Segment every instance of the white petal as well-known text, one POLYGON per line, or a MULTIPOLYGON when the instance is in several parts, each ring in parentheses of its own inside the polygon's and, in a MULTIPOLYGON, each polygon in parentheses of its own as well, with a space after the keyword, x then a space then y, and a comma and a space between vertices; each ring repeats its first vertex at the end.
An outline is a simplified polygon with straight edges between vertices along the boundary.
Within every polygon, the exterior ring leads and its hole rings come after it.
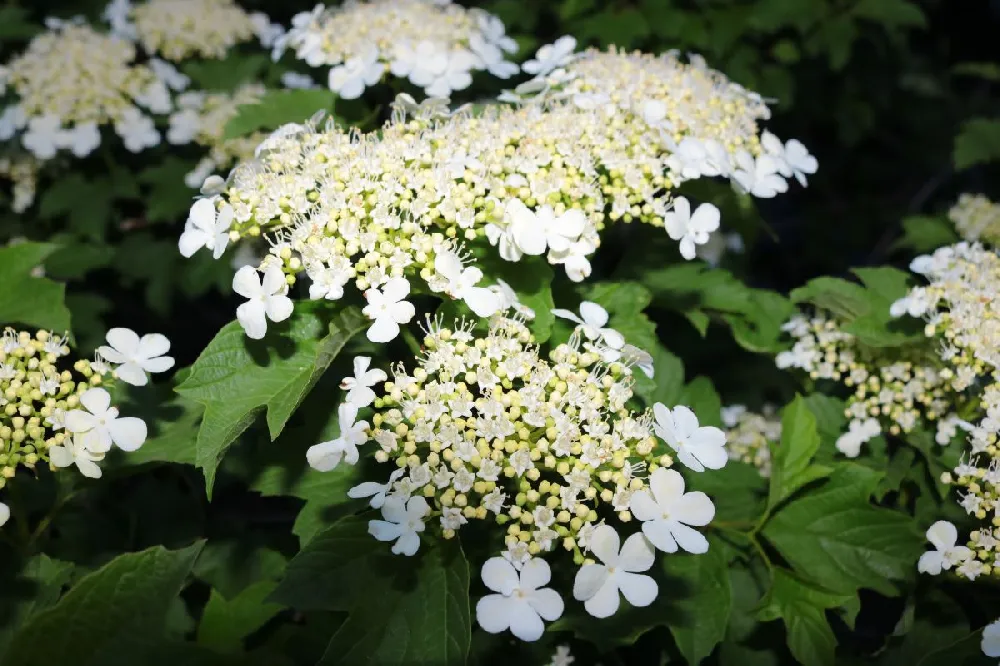
POLYGON ((142 369, 147 372, 154 373, 165 372, 174 366, 175 362, 173 358, 168 356, 160 356, 160 357, 149 359, 145 361, 141 364, 142 369))
POLYGON ((605 566, 596 564, 585 564, 578 571, 574 580, 573 595, 576 600, 585 601, 593 597, 605 583, 610 575, 605 566))
POLYGON ((277 266, 272 265, 264 271, 261 287, 263 293, 270 296, 282 293, 285 291, 287 284, 283 271, 277 266))
POLYGON ((66 413, 64 419, 64 423, 66 430, 72 433, 80 433, 88 431, 94 428, 98 423, 98 419, 91 414, 83 410, 73 410, 66 413))
POLYGON ((403 528, 400 524, 379 520, 373 520, 369 522, 369 534, 379 541, 395 541, 403 534, 403 528))
POLYGON ((386 299, 391 302, 395 302, 402 301, 410 292, 410 286, 408 281, 404 278, 392 278, 382 287, 382 292, 386 299))
POLYGON ((130 359, 112 347, 103 345, 97 348, 97 352, 107 361, 114 363, 124 363, 130 359))
POLYGON ((113 442, 120 448, 125 451, 134 451, 141 447, 145 441, 147 436, 147 427, 145 423, 142 419, 135 417, 120 417, 109 423, 108 428, 113 442))
POLYGON ((925 573, 932 575, 937 575, 941 573, 944 563, 944 557, 939 551, 928 551, 921 555, 918 561, 918 572, 925 573))
POLYGON ((599 329, 603 328, 607 323, 609 319, 609 315, 606 309, 596 303, 588 301, 583 301, 580 305, 580 312, 584 322, 591 327, 599 329))
POLYGON ((589 599, 584 604, 586 610, 593 616, 599 618, 604 618, 612 616, 617 610, 620 604, 620 597, 618 587, 610 577, 603 586, 589 599))
POLYGON ((698 429, 698 419, 692 410, 685 406, 681 405, 674 408, 671 413, 676 434, 679 438, 686 439, 692 435, 698 429))
POLYGON ((692 528, 675 521, 672 521, 671 529, 672 535, 681 549, 694 554, 702 554, 708 551, 709 545, 708 541, 703 535, 692 528))
POLYGON ((656 548, 664 552, 671 553, 677 552, 678 547, 672 533, 672 528, 676 521, 672 521, 660 519, 644 522, 642 525, 642 532, 656 548))
POLYGON ((616 574, 616 582, 622 594, 631 605, 638 607, 644 607, 650 605, 655 599, 658 593, 658 587, 654 579, 648 576, 619 570, 616 574))
POLYGON ((926 531, 926 537, 934 546, 938 551, 943 551, 956 545, 958 535, 956 527, 948 521, 937 521, 926 531))
POLYGON ((632 572, 643 572, 648 570, 652 567, 655 560, 654 548, 642 533, 634 533, 627 538, 622 547, 618 565, 621 570, 632 572))
POLYGON ((715 515, 715 508, 710 498, 704 492, 696 491, 686 494, 677 500, 671 508, 671 517, 687 525, 703 526, 709 524, 715 515))
POLYGON ((378 343, 383 343, 393 340, 399 333, 400 327, 394 320, 389 317, 384 316, 375 320, 373 324, 367 331, 367 336, 370 341, 378 343))
MULTIPOLYGON (((138 335, 130 329, 126 328, 112 328, 107 332, 106 337, 108 343, 121 354, 128 358, 134 358, 140 349, 141 341, 138 335)), ((119 362, 109 358, 107 359, 114 362, 119 362)))
POLYGON ((562 615, 564 608, 564 603, 560 595, 554 590, 550 588, 543 588, 526 595, 526 598, 530 606, 546 621, 554 621, 562 615))
POLYGON ((527 603, 521 600, 515 600, 515 611, 510 619, 510 631, 518 638, 527 642, 532 642, 538 640, 544 632, 544 624, 536 611, 527 603))
POLYGON ((674 505, 684 495, 685 483, 681 474, 674 470, 661 467, 655 470, 649 478, 650 489, 656 501, 661 507, 673 509, 674 505))
POLYGON ((62 468, 70 466, 74 463, 74 458, 69 449, 63 446, 53 446, 48 450, 50 462, 58 468, 62 468))
POLYGON ((375 482, 364 482, 349 489, 347 493, 349 497, 356 499, 370 497, 384 491, 386 485, 375 482))
POLYGON ((162 356, 168 352, 170 348, 170 341, 166 336, 156 333, 144 335, 138 342, 138 348, 135 355, 144 359, 151 359, 157 357, 162 356))
POLYGON ((481 577, 484 584, 490 589, 501 594, 508 596, 518 587, 519 583, 518 573, 508 561, 501 557, 492 557, 485 562, 481 570, 481 577))
POLYGON ((265 314, 265 306, 260 300, 251 300, 239 306, 236 311, 237 319, 248 337, 252 339, 261 339, 266 335, 267 325, 265 314))
POLYGON ((631 497, 629 508, 634 517, 641 521, 645 521, 657 519, 661 516, 662 511, 652 496, 647 490, 644 489, 634 493, 631 497))
POLYGON ((588 548, 596 557, 609 566, 616 566, 618 561, 620 545, 620 538, 616 531, 611 527, 607 525, 599 525, 593 532, 588 542, 588 548))
POLYGON ((418 551, 420 543, 419 535, 415 532, 411 531, 407 531, 402 534, 393 546, 391 550, 394 554, 400 554, 406 556, 412 556, 418 551))
POLYGON ((381 510, 383 517, 388 521, 395 523, 401 523, 405 521, 406 517, 406 508, 404 500, 402 498, 394 496, 387 499, 381 510))
POLYGON ((484 288, 470 288, 465 291, 464 300, 470 308, 477 316, 485 318, 490 316, 500 309, 500 300, 498 296, 488 289, 484 288))
POLYGON ((115 373, 119 379, 133 386, 144 386, 148 383, 148 379, 143 369, 139 364, 132 362, 127 362, 115 368, 115 373))
POLYGON ((520 574, 520 588, 525 591, 530 590, 536 590, 545 586, 551 580, 551 573, 549 565, 545 560, 538 558, 532 558, 523 565, 520 574))
POLYGON ((342 448, 333 441, 313 445, 307 449, 306 455, 308 464, 314 469, 321 472, 329 471, 333 469, 338 465, 342 458, 343 452, 342 448))
POLYGON ((261 283, 260 278, 256 270, 251 266, 242 266, 234 276, 232 287, 236 293, 249 299, 259 297, 262 293, 261 283))
POLYGON ((91 388, 80 395, 80 403, 89 411, 96 416, 101 417, 106 413, 110 406, 110 394, 104 388, 91 388))
POLYGON ((264 304, 266 314, 273 322, 281 322, 289 318, 293 311, 293 303, 291 299, 284 295, 278 295, 267 298, 264 304))
POLYGON ((84 476, 90 478, 101 478, 102 474, 100 467, 90 460, 82 457, 76 457, 75 462, 77 467, 84 476))
POLYGON ((508 597, 497 594, 482 597, 476 604, 476 617, 479 624, 486 632, 495 634, 502 632, 510 628, 510 621, 516 609, 514 600, 508 597))

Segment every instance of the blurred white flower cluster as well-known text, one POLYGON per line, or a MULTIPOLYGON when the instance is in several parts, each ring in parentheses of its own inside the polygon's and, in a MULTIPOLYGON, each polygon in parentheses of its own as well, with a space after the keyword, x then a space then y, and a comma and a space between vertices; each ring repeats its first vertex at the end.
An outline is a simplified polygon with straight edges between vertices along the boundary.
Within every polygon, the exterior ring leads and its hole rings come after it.
POLYGON ((517 50, 516 42, 506 36, 504 24, 496 17, 480 9, 469 9, 440 0, 350 0, 335 9, 317 5, 314 10, 296 15, 289 30, 278 42, 274 51, 275 58, 289 48, 311 67, 329 67, 328 87, 344 99, 360 98, 366 88, 379 82, 388 71, 397 78, 405 78, 433 97, 446 97, 471 85, 473 71, 485 70, 494 76, 506 79, 520 71, 518 66, 506 58, 517 50))
POLYGON ((241 161, 253 158, 255 149, 266 136, 260 132, 233 138, 225 138, 226 125, 236 114, 240 105, 256 103, 264 96, 266 89, 262 84, 243 84, 231 93, 217 92, 189 91, 176 97, 177 110, 169 117, 168 142, 174 145, 195 144, 206 148, 210 151, 185 178, 185 183, 192 188, 200 188, 208 177, 241 161))
POLYGON ((971 242, 980 241, 995 246, 1000 242, 1000 206, 984 196, 965 193, 960 195, 958 201, 948 212, 948 216, 961 238, 971 242))
POLYGON ((81 23, 49 20, 49 29, 34 38, 25 51, 0 69, 0 91, 12 92, 16 98, 0 116, 0 140, 7 140, 19 134, 22 145, 40 160, 52 159, 60 149, 70 150, 76 157, 85 157, 101 144, 100 128, 110 124, 130 151, 137 152, 160 143, 160 135, 148 113, 165 114, 171 110, 170 87, 179 74, 167 63, 155 60, 146 65, 135 64, 136 53, 133 43, 119 37, 100 33, 81 23))
POLYGON ((104 17, 115 34, 138 43, 147 54, 159 56, 174 63, 190 58, 223 59, 234 46, 255 38, 268 48, 284 33, 280 27, 271 23, 267 16, 261 13, 248 13, 232 0, 145 0, 135 4, 128 0, 114 0, 105 8, 104 17))
POLYGON ((0 178, 11 182, 11 208, 16 213, 21 213, 28 209, 34 202, 36 193, 40 164, 37 159, 29 155, 24 155, 15 157, 0 157, 0 178))
POLYGON ((632 397, 633 371, 648 358, 607 325, 608 313, 595 303, 583 303, 580 316, 559 309, 555 313, 579 322, 569 341, 544 354, 520 318, 492 317, 487 333, 464 321, 448 327, 428 320, 422 353, 412 371, 399 364, 388 373, 370 367, 371 358, 356 357, 354 375, 341 383, 347 397, 340 407, 340 437, 309 448, 308 463, 322 472, 357 463, 363 451, 374 446, 373 458, 392 467, 385 481, 367 481, 350 490, 351 497, 366 497, 383 516, 370 522, 369 531, 377 539, 392 543, 392 552, 408 556, 418 552, 422 535, 431 530, 447 540, 472 521, 495 522, 502 534, 506 550, 482 564, 482 581, 493 593, 479 600, 476 619, 488 633, 509 630, 522 640, 533 641, 563 612, 563 597, 549 587, 549 558, 561 551, 579 567, 572 593, 591 615, 604 618, 617 612, 622 594, 631 605, 648 606, 657 597, 657 583, 644 573, 654 565, 656 551, 705 553, 710 543, 698 530, 714 518, 714 505, 703 492, 688 492, 674 461, 695 472, 722 468, 728 459, 722 430, 702 426, 687 407, 655 404, 651 411, 635 412, 626 405, 632 397), (618 531, 638 522, 623 544, 618 531), (372 406, 371 424, 358 416, 372 406))
POLYGON ((730 460, 738 461, 749 464, 757 468, 763 478, 771 477, 771 459, 770 444, 780 442, 782 431, 782 424, 772 405, 765 405, 760 413, 751 412, 743 405, 736 404, 722 408, 722 420, 726 430, 726 445, 730 460))

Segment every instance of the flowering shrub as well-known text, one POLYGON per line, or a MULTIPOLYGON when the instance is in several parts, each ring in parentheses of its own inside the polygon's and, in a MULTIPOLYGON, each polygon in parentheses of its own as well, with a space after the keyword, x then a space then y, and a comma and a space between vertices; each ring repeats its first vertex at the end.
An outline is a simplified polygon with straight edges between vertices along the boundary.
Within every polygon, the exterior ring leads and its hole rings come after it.
MULTIPOLYGON (((543 3, 358 0, 310 8, 261 0, 116 0, 67 19, 30 3, 0 8, 0 538, 0 661, 5 665, 92 664, 444 665, 539 664, 972 664, 1000 656, 1000 611, 993 588, 1000 563, 997 205, 989 198, 996 123, 980 114, 996 101, 991 63, 959 61, 974 39, 919 31, 943 10, 909 0, 862 2, 543 3)), ((987 25, 984 8, 948 6, 948 21, 987 25)))

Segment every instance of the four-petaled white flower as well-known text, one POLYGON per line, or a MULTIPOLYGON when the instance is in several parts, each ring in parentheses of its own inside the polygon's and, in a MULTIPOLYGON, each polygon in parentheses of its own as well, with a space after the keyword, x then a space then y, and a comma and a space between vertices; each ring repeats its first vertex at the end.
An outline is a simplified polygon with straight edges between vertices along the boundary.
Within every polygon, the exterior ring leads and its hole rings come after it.
POLYGON ((725 466, 728 456, 725 446, 726 438, 724 432, 715 427, 700 427, 696 415, 686 406, 677 406, 672 411, 661 403, 655 403, 653 408, 655 420, 654 432, 677 452, 679 461, 694 471, 700 472, 706 469, 720 469, 725 466))
POLYGON ((157 146, 160 142, 160 133, 156 130, 152 119, 142 113, 136 107, 130 107, 123 112, 122 116, 115 121, 114 126, 115 130, 122 139, 124 145, 129 152, 137 153, 148 147, 157 146))
POLYGON ((732 173, 732 178, 739 188, 745 192, 759 198, 772 198, 779 193, 787 192, 788 187, 787 183, 780 175, 781 162, 769 155, 763 154, 755 158, 748 152, 744 150, 735 155, 736 168, 732 173))
POLYGON ((356 356, 353 362, 354 376, 345 378, 340 382, 340 387, 348 392, 345 398, 346 402, 353 404, 360 408, 369 406, 375 399, 376 395, 370 387, 387 379, 386 373, 380 369, 368 370, 372 358, 365 356, 356 356))
POLYGON ((647 489, 640 490, 632 495, 629 508, 636 519, 642 522, 642 532, 656 548, 668 553, 674 553, 680 548, 688 552, 698 554, 707 552, 709 545, 707 539, 700 533, 688 526, 706 526, 715 515, 714 505, 705 493, 698 491, 685 493, 684 478, 675 469, 657 468, 650 476, 647 489))
POLYGON ((489 633, 499 633, 509 629, 516 637, 524 641, 536 641, 544 631, 543 620, 551 622, 559 618, 564 610, 563 600, 556 591, 546 587, 552 577, 548 563, 541 559, 533 558, 527 559, 518 570, 504 557, 492 557, 485 562, 481 571, 481 577, 486 587, 495 592, 480 599, 476 606, 476 618, 481 627, 489 633))
POLYGON ((377 47, 373 44, 362 52, 350 58, 342 64, 332 68, 329 73, 328 80, 329 88, 344 99, 355 99, 361 96, 367 86, 373 85, 380 80, 385 70, 385 65, 379 61, 379 52, 377 47))
POLYGON ((351 465, 356 464, 359 458, 359 453, 357 447, 367 441, 369 425, 367 421, 356 421, 359 406, 349 402, 342 402, 338 409, 338 420, 341 434, 336 439, 313 445, 306 452, 307 461, 310 466, 320 472, 330 471, 337 467, 342 460, 351 465))
POLYGON ((576 576, 573 590, 574 598, 583 602, 588 613, 599 618, 609 617, 617 611, 620 603, 620 592, 633 606, 646 607, 654 601, 658 593, 658 587, 654 579, 640 573, 649 570, 655 559, 654 549, 643 534, 637 533, 628 537, 622 546, 618 533, 609 525, 598 525, 589 539, 588 548, 604 564, 586 564, 581 567, 576 576))
POLYGON ((364 482, 355 486, 348 490, 348 496, 356 499, 370 497, 369 504, 372 508, 378 509, 382 507, 385 502, 394 482, 406 472, 406 467, 398 468, 392 472, 386 484, 380 484, 376 482, 364 482))
POLYGON ((174 366, 174 358, 164 355, 170 350, 170 341, 161 334, 148 334, 140 337, 132 330, 125 328, 111 328, 106 335, 107 345, 100 346, 97 351, 105 360, 119 365, 115 369, 117 377, 129 384, 136 386, 145 386, 148 381, 147 372, 152 373, 165 372, 174 366))
POLYGON ((458 255, 448 250, 442 250, 436 255, 434 263, 435 271, 447 280, 446 293, 456 299, 463 300, 478 317, 489 317, 500 309, 501 303, 500 299, 491 289, 475 286, 483 277, 482 271, 476 267, 464 267, 458 255))
POLYGON ((926 552, 918 559, 918 571, 932 575, 938 575, 943 570, 948 570, 972 558, 974 554, 967 546, 956 546, 958 536, 956 527, 952 523, 945 521, 937 521, 926 531, 926 537, 936 550, 926 552))
POLYGON ((404 278, 391 278, 381 289, 374 287, 365 291, 364 295, 368 303, 361 312, 374 322, 367 332, 368 339, 373 342, 382 343, 392 340, 399 334, 401 324, 409 322, 415 314, 415 307, 405 299, 410 291, 409 282, 404 278))
POLYGON ((761 144, 767 154, 774 158, 778 163, 778 170, 785 178, 793 176, 803 186, 807 186, 807 180, 806 175, 814 174, 818 168, 818 161, 798 139, 792 139, 783 145, 776 136, 765 130, 761 136, 761 144))
POLYGON ((567 35, 560 38, 551 44, 544 45, 538 49, 534 58, 523 63, 522 68, 526 73, 538 76, 544 76, 556 69, 568 64, 572 61, 577 42, 574 37, 567 35))
POLYGON ((587 219, 583 211, 576 209, 570 209, 558 216, 552 207, 547 205, 541 207, 536 211, 532 211, 519 199, 514 198, 506 204, 505 213, 509 226, 509 231, 518 250, 525 254, 535 256, 544 254, 547 249, 557 253, 568 252, 574 243, 586 229, 587 219))
POLYGON ((993 658, 1000 657, 1000 620, 997 620, 984 627, 981 642, 981 650, 987 656, 993 658))
POLYGON ((203 198, 196 201, 192 206, 178 244, 179 250, 184 257, 188 258, 204 246, 213 252, 213 258, 217 259, 222 256, 229 242, 229 230, 234 217, 234 210, 229 204, 225 204, 217 214, 214 198, 203 198))
POLYGON ((267 328, 267 319, 277 323, 289 318, 293 310, 293 303, 287 295, 287 282, 280 267, 272 265, 265 270, 262 280, 254 268, 246 266, 238 270, 233 279, 233 291, 249 300, 237 308, 237 319, 245 331, 247 336, 253 339, 261 339, 265 336, 267 328))
POLYGON ((720 213, 717 207, 709 203, 702 203, 692 214, 689 200, 684 197, 677 197, 673 203, 673 209, 664 216, 665 227, 668 234, 671 239, 680 241, 679 246, 681 255, 686 259, 690 260, 696 258, 696 245, 702 245, 708 242, 711 234, 719 228, 720 218, 720 213))
POLYGON ((373 520, 369 522, 369 533, 379 541, 395 541, 391 551, 395 554, 413 556, 419 548, 420 542, 419 534, 425 530, 424 519, 431 510, 423 496, 415 496, 404 502, 402 497, 392 496, 385 499, 380 509, 384 520, 373 520))
POLYGON ((111 397, 107 390, 100 388, 91 388, 80 395, 80 403, 84 409, 75 409, 65 413, 65 428, 76 436, 77 440, 91 452, 101 454, 110 450, 112 443, 126 451, 136 451, 145 441, 147 434, 147 427, 142 419, 135 417, 119 417, 117 408, 111 407, 111 397))
POLYGON ((104 454, 92 451, 76 436, 65 439, 62 445, 53 446, 49 450, 49 457, 51 464, 58 468, 69 467, 75 465, 83 475, 89 478, 100 478, 102 474, 101 469, 96 463, 104 458, 104 454))
POLYGON ((609 320, 609 314, 605 309, 596 303, 584 300, 580 305, 580 317, 568 310, 556 308, 551 311, 555 316, 575 322, 588 340, 600 340, 613 350, 620 350, 625 345, 625 340, 621 333, 611 328, 605 327, 609 320))

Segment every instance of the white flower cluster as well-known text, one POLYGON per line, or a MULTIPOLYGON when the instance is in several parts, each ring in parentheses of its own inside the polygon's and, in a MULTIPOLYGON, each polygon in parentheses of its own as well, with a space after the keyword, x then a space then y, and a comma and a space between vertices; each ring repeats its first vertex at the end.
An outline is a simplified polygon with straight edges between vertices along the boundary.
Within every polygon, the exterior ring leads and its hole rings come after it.
POLYGON ((104 17, 116 34, 140 44, 146 53, 159 56, 175 63, 192 57, 223 59, 234 46, 255 38, 268 48, 284 33, 281 27, 271 23, 267 16, 261 13, 249 14, 232 0, 145 0, 134 5, 130 0, 114 0, 105 8, 104 17))
POLYGON ((336 8, 327 9, 322 5, 294 16, 291 28, 274 49, 277 58, 287 48, 294 49, 296 57, 312 67, 330 66, 328 86, 342 98, 353 99, 360 97, 366 88, 379 82, 388 71, 397 78, 405 78, 423 89, 428 96, 445 98, 471 85, 473 71, 484 70, 505 80, 519 71, 518 66, 505 58, 516 51, 517 44, 505 34, 505 27, 498 18, 480 9, 469 9, 440 0, 351 0, 336 8))
POLYGON ((873 349, 862 346, 854 336, 844 331, 840 322, 822 312, 817 312, 811 317, 796 315, 782 327, 795 341, 793 349, 777 354, 776 361, 779 368, 802 368, 814 379, 831 379, 853 389, 853 394, 847 401, 846 416, 850 419, 849 429, 838 438, 836 445, 839 451, 850 458, 860 455, 863 444, 886 431, 894 435, 911 431, 925 419, 938 423, 938 441, 945 444, 954 433, 956 408, 962 388, 954 372, 936 361, 926 348, 873 349))
POLYGON ((980 241, 994 246, 1000 243, 1000 206, 981 195, 966 194, 961 194, 955 205, 949 210, 948 215, 960 236, 967 241, 974 242, 980 241))
POLYGON ((737 189, 764 199, 788 191, 787 178, 795 177, 804 187, 819 164, 800 141, 793 139, 784 143, 768 131, 758 134, 758 122, 771 116, 763 99, 708 67, 702 58, 692 55, 689 65, 681 62, 675 51, 658 56, 646 54, 591 50, 573 54, 576 43, 572 37, 564 37, 552 45, 543 46, 534 59, 524 63, 524 70, 537 76, 502 97, 515 102, 565 100, 582 109, 603 109, 607 117, 630 128, 642 127, 644 141, 651 142, 670 155, 667 163, 671 185, 701 177, 729 177, 737 189))
POLYGON ((28 209, 35 201, 40 164, 37 159, 31 156, 21 156, 19 157, 0 157, 0 178, 10 181, 11 185, 11 209, 16 213, 21 213, 28 209))
POLYGON ((160 143, 160 135, 143 109, 158 115, 171 111, 170 83, 175 82, 178 74, 169 63, 154 60, 147 65, 134 64, 136 53, 132 43, 119 37, 99 33, 87 25, 73 23, 53 22, 51 28, 33 39, 25 51, 0 70, 0 80, 18 97, 0 116, 0 140, 8 140, 21 132, 21 144, 40 160, 52 158, 62 148, 79 157, 87 156, 101 144, 100 127, 111 124, 129 151, 137 152, 160 143))
POLYGON ((153 334, 140 337, 129 329, 115 328, 107 333, 108 345, 100 347, 96 362, 78 361, 69 368, 63 359, 71 352, 65 339, 43 330, 34 335, 7 328, 0 342, 0 489, 15 473, 20 464, 32 470, 41 460, 54 468, 75 466, 85 476, 96 478, 102 475, 97 464, 114 445, 126 451, 137 450, 146 439, 146 424, 136 417, 120 417, 117 408, 111 406, 111 396, 103 386, 116 379, 139 387, 148 383, 147 372, 163 372, 173 367, 173 359, 164 355, 169 349, 170 343, 163 335, 153 334))
POLYGON ((176 98, 177 109, 169 118, 168 142, 174 145, 182 145, 191 143, 208 148, 209 152, 185 178, 185 183, 191 188, 200 188, 208 177, 241 161, 252 159, 256 148, 266 136, 261 132, 233 138, 225 138, 225 129, 229 121, 235 117, 240 106, 257 102, 264 96, 266 89, 262 84, 243 84, 231 93, 194 91, 183 93, 176 98))
POLYGON ((562 548, 580 566, 572 594, 596 618, 615 614, 622 594, 632 605, 647 606, 657 597, 656 582, 644 573, 654 564, 654 551, 704 553, 710 544, 695 528, 707 525, 714 516, 714 504, 701 492, 686 492, 683 476, 672 468, 675 459, 694 472, 722 468, 728 459, 722 430, 701 426, 690 409, 656 404, 650 414, 631 411, 633 362, 644 357, 606 324, 608 314, 594 303, 584 303, 581 316, 557 310, 580 321, 570 340, 543 356, 529 330, 517 319, 494 316, 485 335, 464 322, 450 328, 429 321, 417 368, 393 367, 391 380, 365 357, 355 359, 355 374, 342 382, 347 397, 340 407, 340 437, 311 447, 306 455, 310 465, 321 471, 359 462, 359 447, 375 442, 374 459, 395 467, 385 482, 365 482, 350 490, 351 497, 368 497, 383 519, 370 522, 370 534, 392 544, 393 553, 413 556, 428 525, 435 525, 443 538, 451 538, 470 521, 490 520, 503 527, 506 552, 482 565, 482 581, 493 592, 477 603, 478 623, 490 633, 509 629, 522 640, 535 640, 563 611, 563 598, 547 586, 551 572, 543 557, 562 548), (635 520, 642 528, 623 541, 611 522, 622 527, 635 520), (373 406, 372 421, 358 420, 359 412, 373 406))
POLYGON ((756 467, 764 478, 770 477, 771 467, 770 443, 780 443, 782 431, 782 424, 772 405, 765 405, 761 413, 750 412, 744 405, 737 404, 722 408, 722 423, 726 428, 726 444, 730 460, 740 461, 756 467))

